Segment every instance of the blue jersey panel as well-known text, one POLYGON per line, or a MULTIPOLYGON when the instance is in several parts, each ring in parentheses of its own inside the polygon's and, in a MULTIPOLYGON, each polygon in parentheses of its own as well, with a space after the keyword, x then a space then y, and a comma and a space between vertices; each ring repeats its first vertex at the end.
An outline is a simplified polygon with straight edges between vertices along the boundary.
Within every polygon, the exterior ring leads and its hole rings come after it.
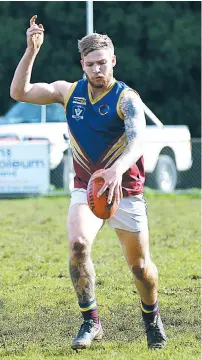
POLYGON ((121 93, 125 88, 129 88, 123 82, 115 81, 110 90, 100 97, 93 100, 88 88, 88 81, 82 78, 77 84, 67 103, 66 114, 68 124, 70 131, 76 142, 89 159, 95 164, 118 139, 123 135, 125 130, 124 123, 117 112, 117 104, 121 93))

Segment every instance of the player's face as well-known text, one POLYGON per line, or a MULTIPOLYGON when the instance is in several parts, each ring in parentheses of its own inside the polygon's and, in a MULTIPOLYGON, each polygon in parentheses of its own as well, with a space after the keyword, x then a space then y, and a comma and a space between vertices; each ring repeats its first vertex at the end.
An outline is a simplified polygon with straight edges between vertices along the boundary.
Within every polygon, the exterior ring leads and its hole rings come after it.
POLYGON ((108 86, 111 82, 113 77, 113 67, 115 66, 116 62, 116 57, 112 53, 110 50, 104 49, 106 50, 96 50, 91 52, 82 59, 81 62, 83 70, 91 86, 95 88, 107 88, 108 86))

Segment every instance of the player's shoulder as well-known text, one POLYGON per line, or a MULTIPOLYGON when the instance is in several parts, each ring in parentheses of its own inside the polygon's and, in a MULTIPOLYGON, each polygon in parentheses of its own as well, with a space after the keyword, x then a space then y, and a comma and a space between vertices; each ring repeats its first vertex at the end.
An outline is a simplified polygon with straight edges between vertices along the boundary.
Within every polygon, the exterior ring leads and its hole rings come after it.
POLYGON ((67 94, 67 93, 71 88, 73 84, 72 82, 68 82, 64 80, 58 80, 54 82, 53 83, 53 84, 56 90, 57 90, 61 93, 63 94, 67 94))
POLYGON ((62 91, 64 91, 67 96, 67 93, 73 89, 77 86, 81 87, 82 86, 86 86, 88 83, 87 79, 83 78, 82 79, 76 80, 76 81, 72 83, 73 82, 62 81, 58 81, 58 85, 62 91))
POLYGON ((132 88, 124 82, 122 81, 116 81, 117 85, 121 92, 121 97, 128 98, 132 97, 133 98, 138 97, 136 96, 140 97, 140 96, 137 91, 132 88))
POLYGON ((121 115, 122 113, 122 118, 124 118, 124 113, 128 114, 128 109, 133 112, 134 110, 137 111, 137 109, 142 110, 143 108, 143 104, 142 100, 137 92, 131 88, 128 87, 124 92, 123 90, 122 96, 120 100, 120 104, 119 106, 121 115))
POLYGON ((61 94, 63 101, 62 101, 64 106, 65 102, 66 104, 66 100, 73 91, 77 84, 77 81, 75 82, 74 83, 63 80, 58 80, 53 83, 56 92, 61 94))
POLYGON ((135 90, 129 87, 127 87, 123 94, 123 98, 128 99, 140 99, 140 97, 139 93, 135 90))

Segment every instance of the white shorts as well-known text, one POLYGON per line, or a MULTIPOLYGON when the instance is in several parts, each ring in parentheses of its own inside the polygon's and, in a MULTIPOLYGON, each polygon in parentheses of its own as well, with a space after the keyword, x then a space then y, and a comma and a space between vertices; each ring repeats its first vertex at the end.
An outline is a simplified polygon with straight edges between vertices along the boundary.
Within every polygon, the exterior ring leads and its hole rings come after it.
MULTIPOLYGON (((120 202, 119 207, 115 214, 108 221, 109 225, 113 228, 121 229, 132 232, 139 232, 145 230, 148 226, 147 209, 147 205, 143 194, 138 194, 140 195, 131 196, 121 199, 120 202)), ((80 189, 76 188, 72 190, 70 203, 70 207, 76 204, 88 204, 87 199, 87 191, 84 189, 80 189)))

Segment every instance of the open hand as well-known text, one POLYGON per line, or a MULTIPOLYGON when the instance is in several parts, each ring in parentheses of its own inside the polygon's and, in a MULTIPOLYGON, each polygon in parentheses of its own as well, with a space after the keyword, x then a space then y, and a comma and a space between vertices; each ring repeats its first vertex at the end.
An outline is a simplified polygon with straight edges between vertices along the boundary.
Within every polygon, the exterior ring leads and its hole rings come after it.
POLYGON ((43 42, 44 38, 44 29, 42 24, 37 25, 35 22, 37 18, 37 15, 34 15, 30 20, 30 27, 28 28, 26 33, 27 37, 27 47, 33 49, 38 52, 43 42))
POLYGON ((117 202, 123 197, 121 184, 122 182, 122 174, 117 173, 115 169, 114 168, 110 168, 102 171, 97 174, 93 175, 93 179, 102 177, 105 181, 104 184, 100 190, 97 195, 99 197, 103 194, 106 189, 109 188, 108 201, 109 205, 110 204, 113 198, 113 195, 115 195, 115 198, 117 202))

